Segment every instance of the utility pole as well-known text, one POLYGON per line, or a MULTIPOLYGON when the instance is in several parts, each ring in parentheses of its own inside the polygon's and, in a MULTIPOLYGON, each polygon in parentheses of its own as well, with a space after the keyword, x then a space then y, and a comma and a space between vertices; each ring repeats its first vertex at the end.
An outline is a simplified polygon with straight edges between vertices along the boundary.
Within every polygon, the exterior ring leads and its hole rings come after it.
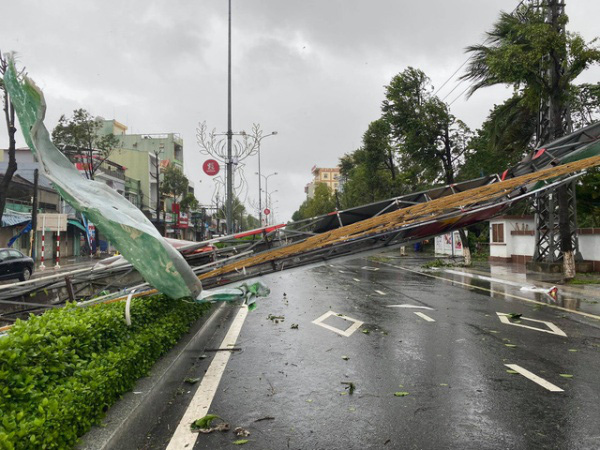
POLYGON ((35 168, 34 173, 33 200, 32 203, 32 218, 31 225, 32 223, 31 237, 30 256, 35 262, 36 254, 35 250, 36 248, 36 242, 38 205, 39 202, 38 197, 38 188, 39 170, 35 168))
POLYGON ((233 136, 232 127, 232 103, 231 99, 232 95, 231 90, 231 9, 231 0, 228 1, 229 8, 228 17, 228 118, 227 141, 226 183, 226 212, 227 234, 233 234, 233 181, 232 140, 233 136))
MULTIPOLYGON (((576 186, 574 181, 560 186, 552 191, 535 195, 536 223, 536 246, 534 256, 534 261, 548 263, 558 263, 562 261, 564 277, 569 278, 575 277, 575 256, 577 248, 576 186)), ((541 75, 548 80, 549 92, 540 101, 537 138, 539 147, 560 137, 569 131, 567 124, 570 123, 563 80, 564 72, 564 56, 559 49, 553 48, 545 58, 547 64, 546 73, 541 75)), ((544 0, 535 6, 544 8, 545 21, 557 35, 565 35, 564 23, 561 18, 564 14, 565 3, 561 0, 544 0)))

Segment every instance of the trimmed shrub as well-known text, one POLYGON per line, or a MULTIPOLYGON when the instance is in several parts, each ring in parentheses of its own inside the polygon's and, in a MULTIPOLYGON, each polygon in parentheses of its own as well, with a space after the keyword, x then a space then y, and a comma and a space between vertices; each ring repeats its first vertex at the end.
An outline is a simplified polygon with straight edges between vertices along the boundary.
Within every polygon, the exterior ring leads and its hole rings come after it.
POLYGON ((79 437, 100 421, 106 411, 122 394, 131 390, 136 380, 145 375, 160 356, 170 349, 198 318, 211 307, 180 300, 170 300, 161 295, 133 300, 131 309, 132 327, 126 326, 124 319, 125 302, 106 304, 83 308, 70 304, 64 308, 51 310, 40 316, 32 316, 26 321, 17 321, 7 336, 0 339, 0 449, 71 448, 79 437))

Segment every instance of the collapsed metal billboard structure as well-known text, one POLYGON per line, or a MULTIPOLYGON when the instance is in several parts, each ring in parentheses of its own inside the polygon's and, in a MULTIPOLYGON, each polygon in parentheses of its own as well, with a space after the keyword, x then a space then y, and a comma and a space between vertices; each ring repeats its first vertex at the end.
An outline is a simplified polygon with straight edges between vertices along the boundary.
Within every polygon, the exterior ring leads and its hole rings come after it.
MULTIPOLYGON (((183 296, 194 294, 201 280, 203 288, 213 288, 274 272, 406 244, 487 220, 534 194, 540 195, 566 183, 571 183, 587 169, 600 164, 600 124, 594 124, 537 149, 516 165, 499 174, 410 194, 301 221, 273 226, 193 244, 175 251, 143 223, 137 225, 138 214, 125 204, 111 205, 103 198, 104 204, 98 207, 86 198, 75 198, 79 192, 71 193, 65 176, 55 180, 67 200, 72 200, 75 207, 97 217, 95 221, 104 232, 115 239, 114 245, 131 261, 95 269, 82 269, 70 274, 68 282, 61 274, 0 287, 0 302, 24 306, 31 305, 30 298, 42 291, 54 290, 59 293, 53 306, 64 301, 64 287, 70 287, 69 298, 73 299, 73 292, 84 290, 76 287, 96 282, 95 289, 116 291, 88 300, 82 304, 118 300, 135 290, 137 297, 157 292, 152 285, 168 295, 183 296), (203 253, 202 259, 186 263, 180 254, 220 242, 231 247, 203 253), (155 276, 147 254, 153 248, 158 249, 165 272, 155 276), (145 279, 123 285, 115 283, 115 277, 124 276, 136 271, 145 279), (175 264, 168 264, 173 252, 177 253, 175 264), (165 274, 173 275, 176 279, 168 280, 165 274), (145 247, 141 253, 136 249, 140 245, 145 247), (252 241, 239 241, 252 236, 252 241)), ((7 85, 20 105, 16 105, 23 123, 29 126, 28 142, 42 160, 47 157, 49 171, 56 170, 61 176, 70 170, 63 156, 56 153, 48 141, 42 120, 45 106, 41 92, 27 78, 23 84, 13 74, 7 85)), ((78 180, 76 189, 99 189, 98 183, 87 186, 78 180)), ((74 299, 83 300, 88 296, 82 295, 74 299)))

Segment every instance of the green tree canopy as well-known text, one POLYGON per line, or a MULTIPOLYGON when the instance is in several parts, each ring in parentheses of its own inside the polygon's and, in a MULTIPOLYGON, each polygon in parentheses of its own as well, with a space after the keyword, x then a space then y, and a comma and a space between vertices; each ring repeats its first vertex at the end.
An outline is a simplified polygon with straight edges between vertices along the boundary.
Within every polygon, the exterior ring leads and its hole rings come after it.
POLYGON ((93 179, 95 173, 101 164, 109 157, 113 150, 119 146, 119 141, 118 137, 112 134, 100 135, 99 132, 102 126, 102 120, 98 118, 93 118, 89 112, 84 109, 78 109, 73 111, 73 116, 67 119, 64 114, 59 118, 59 122, 52 132, 52 139, 57 148, 63 152, 73 163, 82 163, 85 174, 89 179, 93 179))

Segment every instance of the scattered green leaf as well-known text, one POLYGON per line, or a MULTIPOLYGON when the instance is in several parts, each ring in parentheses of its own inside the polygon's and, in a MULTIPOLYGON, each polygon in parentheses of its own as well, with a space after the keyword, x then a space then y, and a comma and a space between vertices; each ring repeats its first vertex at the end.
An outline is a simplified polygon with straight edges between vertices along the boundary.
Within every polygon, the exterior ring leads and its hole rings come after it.
POLYGON ((189 384, 194 384, 200 381, 202 379, 199 377, 195 378, 186 378, 184 381, 189 384))
POLYGON ((575 349, 572 348, 567 351, 571 352, 576 352, 579 350, 575 349))
POLYGON ((563 373, 559 374, 561 377, 566 378, 571 378, 574 376, 571 374, 564 374, 563 373))
POLYGON ((363 329, 362 332, 364 334, 368 334, 371 332, 367 329, 363 329))
POLYGON ((214 414, 209 414, 193 422, 191 426, 192 429, 207 429, 211 427, 212 423, 215 419, 219 419, 222 420, 220 417, 214 414))
POLYGON ((241 439, 232 442, 233 445, 243 445, 249 442, 249 440, 245 439, 241 439))
POLYGON ((395 392, 394 395, 396 397, 403 397, 409 395, 409 393, 407 392, 395 392))
POLYGON ((517 346, 515 344, 505 343, 504 345, 510 348, 513 348, 517 346))
POLYGON ((518 372, 512 369, 507 369, 506 372, 510 374, 518 374, 518 372))

